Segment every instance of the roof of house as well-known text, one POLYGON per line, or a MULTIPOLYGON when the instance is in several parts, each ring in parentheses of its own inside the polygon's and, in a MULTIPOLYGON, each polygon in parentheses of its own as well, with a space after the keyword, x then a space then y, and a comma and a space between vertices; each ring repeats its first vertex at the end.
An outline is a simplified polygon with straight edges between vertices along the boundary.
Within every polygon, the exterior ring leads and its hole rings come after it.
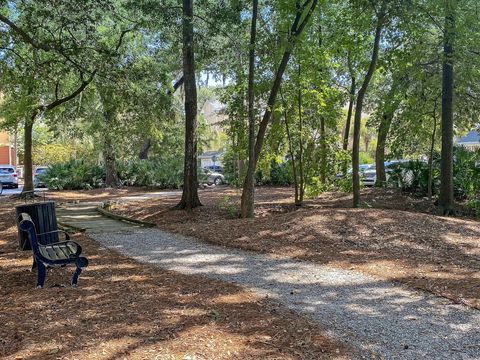
POLYGON ((204 158, 214 157, 212 156, 221 157, 225 154, 224 153, 223 151, 207 151, 198 156, 204 158))
POLYGON ((463 137, 459 139, 457 143, 460 144, 480 143, 480 132, 476 130, 473 130, 463 137))

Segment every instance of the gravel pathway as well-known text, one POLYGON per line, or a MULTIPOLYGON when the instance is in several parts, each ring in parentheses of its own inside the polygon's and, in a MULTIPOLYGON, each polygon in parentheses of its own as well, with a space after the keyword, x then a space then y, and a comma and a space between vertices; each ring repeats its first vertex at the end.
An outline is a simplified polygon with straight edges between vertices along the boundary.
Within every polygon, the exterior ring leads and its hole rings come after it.
POLYGON ((308 315, 328 331, 330 335, 360 350, 363 357, 369 359, 377 356, 388 359, 480 359, 480 312, 461 305, 456 305, 443 298, 406 289, 390 282, 377 279, 355 272, 292 259, 258 254, 206 244, 194 239, 154 229, 138 229, 133 232, 89 234, 93 238, 107 246, 143 262, 153 263, 162 268, 186 274, 194 274, 236 283, 278 300, 294 310, 308 315))

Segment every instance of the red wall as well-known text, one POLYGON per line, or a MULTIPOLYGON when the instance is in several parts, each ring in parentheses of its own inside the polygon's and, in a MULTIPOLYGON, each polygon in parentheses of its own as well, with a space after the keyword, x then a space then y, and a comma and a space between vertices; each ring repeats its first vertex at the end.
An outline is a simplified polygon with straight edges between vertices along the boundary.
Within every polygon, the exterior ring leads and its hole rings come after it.
POLYGON ((11 152, 11 163, 10 161, 9 152, 10 147, 8 146, 0 146, 0 164, 9 164, 15 166, 17 166, 16 161, 15 150, 13 149, 10 150, 11 152))

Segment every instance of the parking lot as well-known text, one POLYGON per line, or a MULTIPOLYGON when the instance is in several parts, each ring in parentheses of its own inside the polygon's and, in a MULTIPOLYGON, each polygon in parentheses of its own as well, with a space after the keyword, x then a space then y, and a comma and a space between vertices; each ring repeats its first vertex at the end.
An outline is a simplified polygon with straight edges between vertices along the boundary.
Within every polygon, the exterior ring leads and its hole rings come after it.
MULTIPOLYGON (((11 195, 20 194, 21 193, 23 189, 23 185, 19 185, 19 187, 15 189, 11 188, 4 188, 1 196, 7 196, 11 195)), ((46 188, 34 188, 35 192, 39 192, 49 190, 46 188)))

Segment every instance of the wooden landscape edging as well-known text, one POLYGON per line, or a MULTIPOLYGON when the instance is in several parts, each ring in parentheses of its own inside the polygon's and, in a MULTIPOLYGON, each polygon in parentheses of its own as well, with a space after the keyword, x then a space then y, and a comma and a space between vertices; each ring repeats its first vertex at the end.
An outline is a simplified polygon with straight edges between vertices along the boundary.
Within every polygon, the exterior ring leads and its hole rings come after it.
POLYGON ((106 205, 101 205, 103 206, 98 206, 96 209, 99 213, 105 216, 116 220, 128 222, 138 224, 147 227, 154 227, 157 225, 156 224, 149 222, 135 219, 115 214, 101 207, 106 205))

